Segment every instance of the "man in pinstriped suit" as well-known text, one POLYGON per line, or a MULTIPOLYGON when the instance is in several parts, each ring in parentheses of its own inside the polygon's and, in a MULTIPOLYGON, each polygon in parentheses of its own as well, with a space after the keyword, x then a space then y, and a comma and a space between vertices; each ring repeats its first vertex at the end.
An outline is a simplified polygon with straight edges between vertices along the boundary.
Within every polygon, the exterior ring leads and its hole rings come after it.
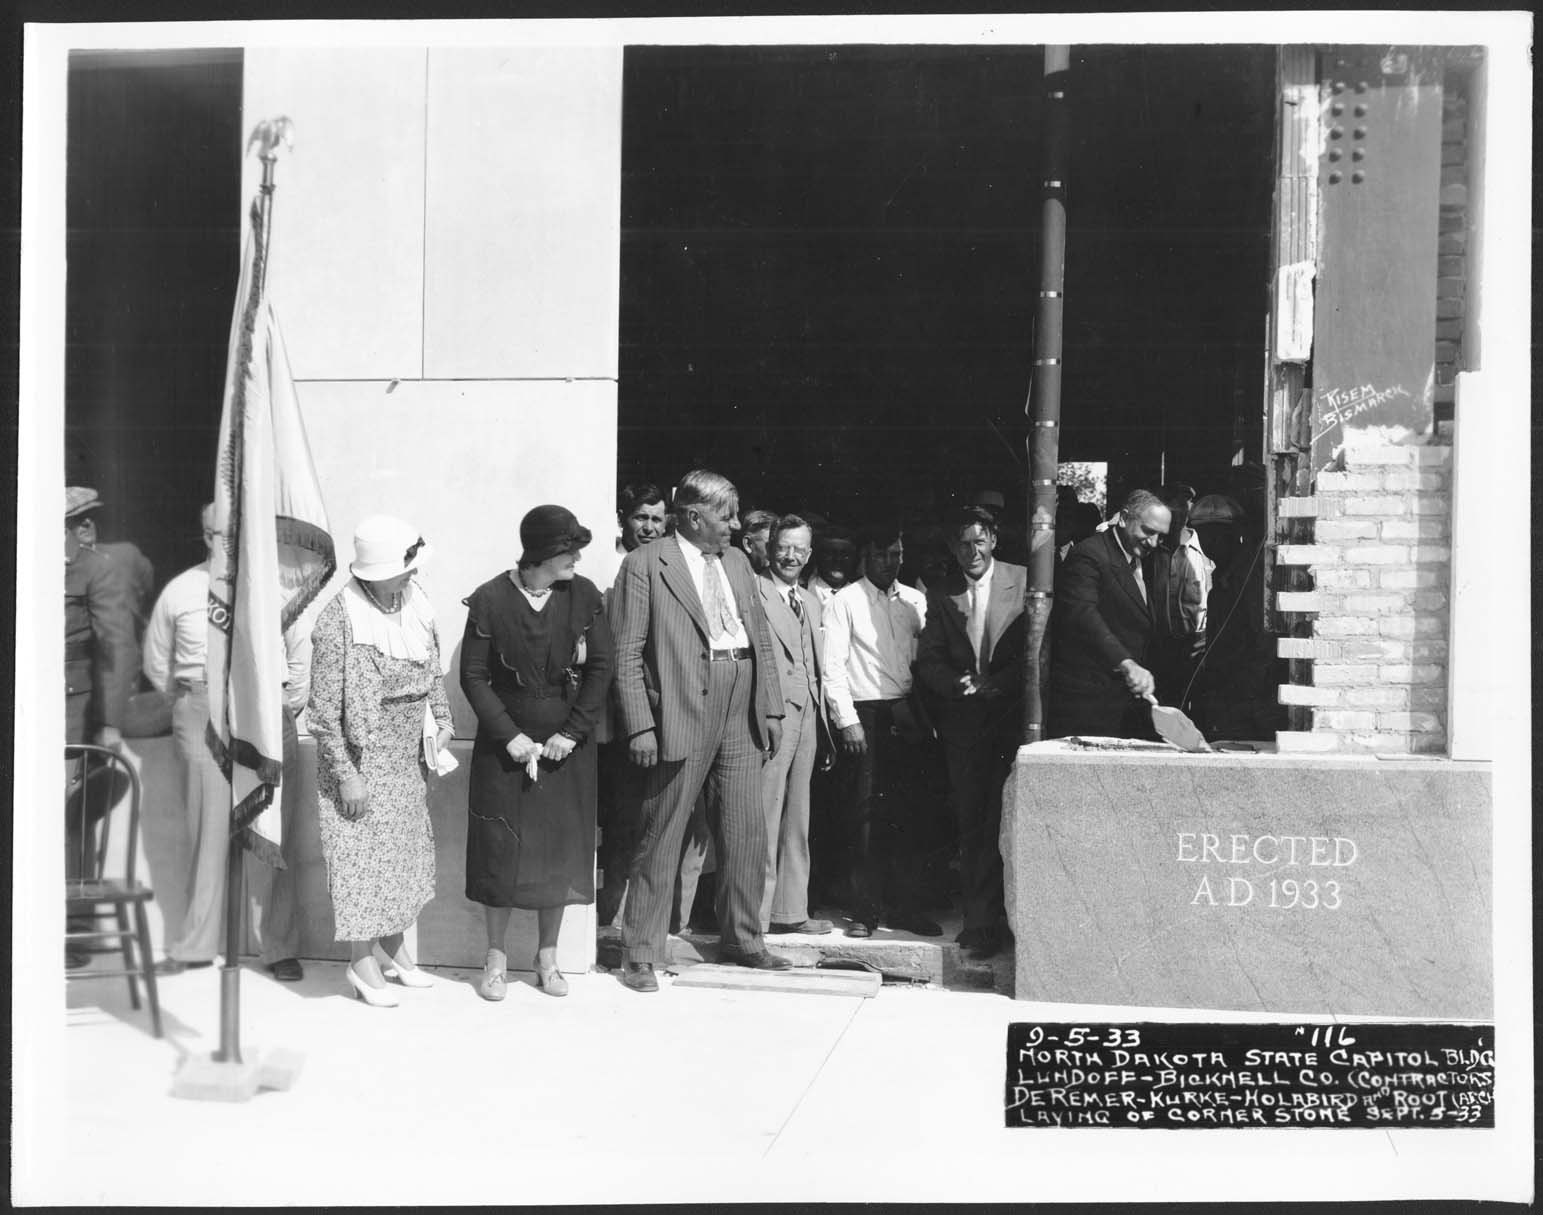
POLYGON ((769 631, 749 560, 729 543, 738 522, 738 491, 725 477, 697 469, 684 477, 674 496, 676 534, 633 551, 624 559, 611 595, 610 614, 616 641, 615 701, 630 760, 644 771, 642 822, 623 921, 624 983, 636 991, 658 990, 654 966, 665 961, 668 918, 683 836, 699 793, 705 788, 719 857, 717 904, 724 959, 759 969, 785 969, 791 964, 765 950, 760 925, 767 847, 761 799, 761 766, 779 745, 784 706, 769 631))
POLYGON ((808 913, 810 802, 811 780, 823 737, 827 756, 835 751, 824 709, 824 682, 819 660, 823 639, 818 595, 798 584, 798 577, 810 557, 811 529, 801 517, 786 514, 771 523, 768 539, 769 570, 757 580, 762 604, 781 665, 779 676, 786 702, 781 747, 763 771, 763 805, 767 827, 767 869, 761 911, 762 932, 822 935, 834 930, 831 921, 811 918, 808 913))

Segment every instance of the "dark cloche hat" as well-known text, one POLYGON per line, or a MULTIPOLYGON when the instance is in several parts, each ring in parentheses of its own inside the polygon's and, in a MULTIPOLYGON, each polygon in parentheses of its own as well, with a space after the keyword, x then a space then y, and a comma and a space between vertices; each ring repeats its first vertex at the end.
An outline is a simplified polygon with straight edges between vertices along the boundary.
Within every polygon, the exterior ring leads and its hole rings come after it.
POLYGON ((519 530, 523 551, 520 561, 521 566, 537 565, 561 554, 579 551, 591 542, 592 535, 567 508, 554 504, 546 504, 532 508, 522 519, 519 530))

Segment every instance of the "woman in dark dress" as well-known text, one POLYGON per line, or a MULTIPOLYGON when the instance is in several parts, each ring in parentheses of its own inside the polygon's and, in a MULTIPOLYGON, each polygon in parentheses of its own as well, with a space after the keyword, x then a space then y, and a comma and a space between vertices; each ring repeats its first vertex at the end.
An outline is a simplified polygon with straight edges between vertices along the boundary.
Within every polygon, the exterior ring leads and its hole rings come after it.
POLYGON ((466 897, 484 905, 489 949, 478 992, 488 1000, 503 1000, 506 990, 504 945, 512 908, 535 909, 538 916, 538 950, 533 964, 539 989, 558 997, 569 989, 556 964, 556 946, 565 905, 592 902, 596 821, 596 745, 591 738, 601 715, 613 672, 612 642, 598 588, 573 570, 592 534, 560 505, 534 507, 520 523, 523 552, 517 567, 484 583, 465 601, 469 610, 460 664, 461 684, 479 722, 470 770, 466 897))

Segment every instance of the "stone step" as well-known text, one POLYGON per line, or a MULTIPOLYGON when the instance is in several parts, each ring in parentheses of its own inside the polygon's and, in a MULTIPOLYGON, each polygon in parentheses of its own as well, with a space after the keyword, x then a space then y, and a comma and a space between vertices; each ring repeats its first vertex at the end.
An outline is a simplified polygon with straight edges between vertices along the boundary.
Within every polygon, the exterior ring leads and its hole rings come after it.
POLYGON ((880 975, 866 972, 838 971, 799 968, 775 971, 756 970, 738 966, 703 962, 684 968, 675 981, 677 987, 701 987, 719 989, 771 991, 801 994, 847 996, 872 999, 882 985, 880 975))
MULTIPOLYGON (((860 963, 893 981, 957 990, 1010 990, 1012 977, 999 974, 1005 964, 1010 971, 1011 946, 993 959, 973 959, 954 942, 962 924, 957 914, 939 919, 944 933, 934 938, 881 927, 868 938, 848 937, 844 930, 849 922, 832 911, 813 913, 836 923, 835 931, 825 935, 768 934, 765 939, 768 949, 801 968, 817 968, 823 959, 860 963)), ((674 970, 720 961, 718 934, 691 931, 667 938, 667 967, 674 970)), ((601 928, 597 946, 597 965, 614 970, 621 965, 620 932, 614 928, 601 928)))

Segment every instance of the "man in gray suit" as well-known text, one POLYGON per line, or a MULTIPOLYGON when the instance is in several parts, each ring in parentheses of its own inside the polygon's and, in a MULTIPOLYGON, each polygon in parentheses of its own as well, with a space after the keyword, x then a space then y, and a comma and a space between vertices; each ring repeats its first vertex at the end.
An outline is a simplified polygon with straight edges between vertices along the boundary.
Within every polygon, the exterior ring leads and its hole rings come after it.
POLYGON ((812 530, 802 518, 789 514, 772 523, 767 539, 768 572, 757 583, 777 656, 785 711, 780 749, 764 768, 762 793, 767 833, 767 871, 759 918, 763 932, 823 935, 834 930, 830 920, 810 919, 808 901, 809 867, 810 784, 822 736, 832 752, 823 701, 823 684, 819 657, 822 641, 818 595, 799 584, 799 576, 811 556, 812 530))
POLYGON ((926 622, 917 647, 916 676, 937 700, 937 723, 946 754, 951 800, 958 825, 965 925, 957 940, 977 957, 989 957, 1000 950, 1006 938, 1002 866, 998 842, 1003 784, 1020 740, 1027 571, 1024 567, 993 559, 998 534, 990 512, 973 505, 961 510, 951 531, 959 571, 929 591, 926 622))
POLYGON ((767 852, 761 797, 761 765, 778 750, 784 707, 770 635, 749 560, 729 543, 738 522, 738 491, 725 477, 696 469, 684 477, 674 497, 676 534, 635 550, 623 560, 612 594, 611 619, 616 641, 616 705, 631 762, 645 770, 641 833, 623 918, 624 984, 636 991, 658 990, 654 966, 665 961, 668 920, 683 836, 699 793, 705 788, 719 859, 717 902, 723 959, 759 969, 785 969, 791 964, 765 949, 759 921, 767 852))

